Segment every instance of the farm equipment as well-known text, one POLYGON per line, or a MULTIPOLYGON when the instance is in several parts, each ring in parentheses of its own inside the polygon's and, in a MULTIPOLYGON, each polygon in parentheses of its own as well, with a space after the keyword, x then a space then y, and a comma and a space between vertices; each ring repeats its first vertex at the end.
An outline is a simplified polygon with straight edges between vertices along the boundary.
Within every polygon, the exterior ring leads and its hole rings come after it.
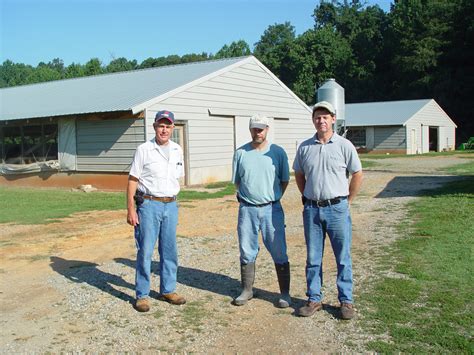
POLYGON ((470 137, 467 143, 461 143, 461 144, 458 149, 461 150, 473 150, 474 148, 474 137, 470 137))

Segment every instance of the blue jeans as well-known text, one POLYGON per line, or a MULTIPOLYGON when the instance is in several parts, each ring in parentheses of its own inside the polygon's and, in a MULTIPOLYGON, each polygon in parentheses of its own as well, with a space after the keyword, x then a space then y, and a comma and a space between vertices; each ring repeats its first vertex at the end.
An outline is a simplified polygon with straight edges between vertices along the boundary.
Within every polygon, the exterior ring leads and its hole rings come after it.
POLYGON ((136 299, 148 297, 150 291, 151 269, 152 257, 155 246, 158 240, 158 249, 160 261, 160 294, 167 294, 176 291, 176 285, 178 264, 176 234, 176 230, 178 219, 178 207, 176 201, 167 203, 145 199, 143 203, 137 208, 139 223, 135 228, 135 238, 137 250, 136 273, 135 285, 136 289, 136 299))
POLYGON ((352 225, 348 201, 349 200, 345 199, 339 203, 325 207, 315 207, 307 202, 304 207, 303 215, 305 239, 307 250, 306 272, 307 288, 307 294, 309 301, 320 302, 323 296, 321 290, 323 279, 322 261, 324 252, 324 245, 326 233, 329 237, 335 257, 337 265, 337 278, 336 282, 338 291, 338 298, 340 302, 353 303, 352 292, 353 287, 351 254, 352 232, 352 225))
POLYGON ((259 250, 258 236, 260 231, 262 235, 263 243, 271 255, 274 262, 280 264, 288 262, 285 231, 284 213, 280 201, 262 207, 258 207, 249 205, 244 202, 240 202, 238 217, 238 224, 237 229, 238 233, 240 256, 240 263, 247 264, 256 260, 259 250))

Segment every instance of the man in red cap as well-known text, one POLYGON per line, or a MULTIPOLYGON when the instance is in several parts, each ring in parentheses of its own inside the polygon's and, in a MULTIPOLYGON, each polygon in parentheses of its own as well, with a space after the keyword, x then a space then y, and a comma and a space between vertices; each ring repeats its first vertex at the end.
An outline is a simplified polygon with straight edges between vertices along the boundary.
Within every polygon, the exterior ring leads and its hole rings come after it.
POLYGON ((186 302, 185 298, 176 293, 176 285, 178 264, 176 234, 176 230, 178 218, 178 209, 176 197, 180 189, 179 179, 184 176, 183 153, 182 148, 170 139, 174 126, 174 113, 165 110, 157 112, 153 126, 155 131, 155 138, 142 144, 137 149, 130 170, 127 191, 127 223, 134 226, 137 250, 136 273, 136 300, 135 307, 137 311, 146 312, 150 309, 149 295, 150 291, 151 267, 152 256, 157 241, 160 260, 159 272, 160 276, 160 289, 161 299, 172 304, 180 305, 186 302))

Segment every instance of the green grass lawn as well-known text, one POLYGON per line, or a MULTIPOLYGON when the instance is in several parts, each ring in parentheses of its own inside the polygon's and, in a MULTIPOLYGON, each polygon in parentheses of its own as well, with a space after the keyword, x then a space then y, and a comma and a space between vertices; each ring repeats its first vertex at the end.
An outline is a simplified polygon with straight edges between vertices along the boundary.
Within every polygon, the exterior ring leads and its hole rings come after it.
MULTIPOLYGON (((421 155, 423 157, 429 157, 450 156, 455 155, 461 158, 472 161, 465 164, 460 165, 452 167, 440 169, 441 171, 445 171, 449 173, 461 175, 474 175, 474 155, 472 151, 453 151, 451 152, 433 152, 421 155)), ((393 158, 413 158, 422 157, 419 155, 395 154, 385 155, 387 154, 359 154, 362 164, 363 169, 367 169, 376 168, 380 166, 377 160, 393 158)))
POLYGON ((432 191, 408 205, 408 215, 414 223, 403 223, 399 228, 404 237, 397 240, 387 253, 374 260, 378 267, 387 270, 392 269, 404 277, 384 277, 377 280, 373 289, 360 295, 360 307, 365 316, 361 321, 367 332, 381 336, 367 344, 369 350, 381 353, 473 353, 472 333, 473 329, 473 305, 472 296, 474 292, 473 274, 474 222, 474 174, 461 181, 450 183, 440 189, 432 191))
POLYGON ((204 187, 208 189, 220 189, 212 192, 205 191, 183 190, 182 189, 178 196, 181 201, 198 200, 223 197, 228 195, 232 195, 236 193, 234 184, 227 182, 221 182, 205 185, 204 187))
POLYGON ((0 215, 0 223, 12 222, 20 224, 35 224, 52 222, 60 218, 66 217, 76 212, 96 210, 114 210, 126 208, 125 193, 114 193, 96 192, 90 193, 76 192, 54 189, 44 189, 0 187, 0 209, 2 212, 0 215))
POLYGON ((466 163, 453 166, 441 169, 443 171, 445 171, 452 174, 461 175, 469 175, 474 176, 474 159, 470 159, 470 161, 466 163))
POLYGON ((401 158, 410 158, 429 157, 450 156, 454 155, 458 155, 462 157, 474 159, 474 151, 450 151, 448 152, 433 152, 425 153, 421 155, 415 154, 369 154, 367 153, 359 154, 360 159, 371 159, 376 160, 380 159, 401 158))
POLYGON ((376 161, 361 159, 362 167, 364 169, 368 169, 379 166, 381 165, 376 162, 376 161))
MULTIPOLYGON (((56 189, 44 189, 0 187, 0 223, 36 224, 49 223, 68 216, 76 212, 100 210, 111 210, 126 209, 126 203, 125 192, 97 192, 89 193, 68 191, 56 189)), ((235 193, 235 189, 232 183, 227 182, 218 184, 208 185, 204 188, 215 189, 219 190, 210 192, 204 191, 182 190, 178 196, 180 200, 185 201, 201 199, 218 198, 227 195, 231 195, 235 193)))

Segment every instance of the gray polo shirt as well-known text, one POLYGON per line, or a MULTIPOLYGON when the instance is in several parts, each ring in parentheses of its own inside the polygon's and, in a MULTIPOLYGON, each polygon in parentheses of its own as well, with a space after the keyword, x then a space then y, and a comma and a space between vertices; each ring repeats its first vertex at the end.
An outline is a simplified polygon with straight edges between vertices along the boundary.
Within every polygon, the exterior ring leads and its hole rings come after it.
POLYGON ((341 196, 347 196, 349 193, 349 185, 348 181, 349 173, 351 174, 362 170, 361 163, 356 150, 352 143, 348 140, 334 133, 327 144, 323 144, 318 140, 317 135, 303 142, 298 148, 293 165, 294 172, 300 172, 304 173, 306 180, 304 191, 304 196, 313 200, 323 200, 330 199, 341 196))

